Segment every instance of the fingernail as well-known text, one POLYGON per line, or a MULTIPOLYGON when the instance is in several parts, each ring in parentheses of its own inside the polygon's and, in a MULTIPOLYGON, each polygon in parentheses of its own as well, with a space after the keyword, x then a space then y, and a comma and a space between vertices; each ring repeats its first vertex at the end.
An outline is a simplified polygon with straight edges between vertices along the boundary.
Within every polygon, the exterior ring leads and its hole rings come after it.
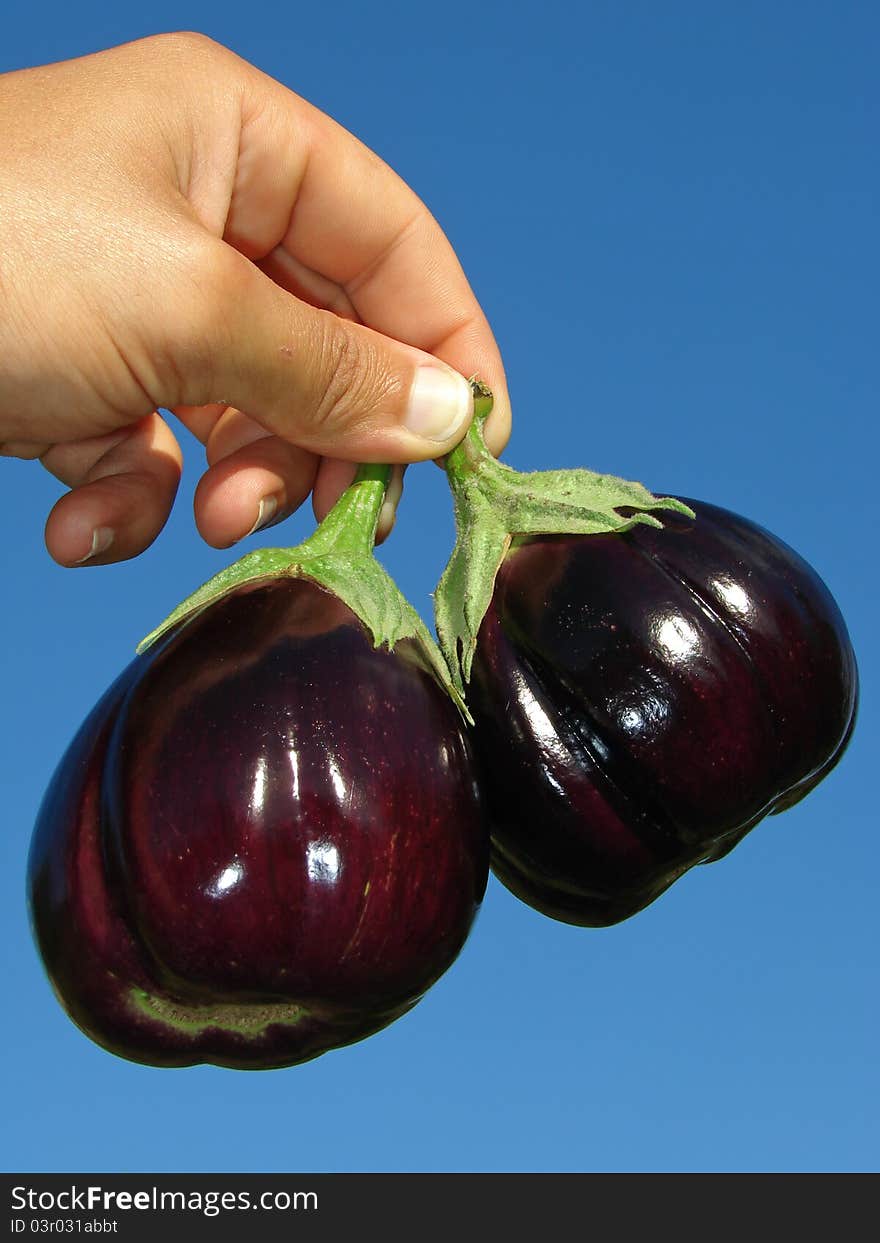
POLYGON ((113 542, 114 538, 114 533, 113 529, 106 527, 98 527, 93 530, 91 547, 89 551, 86 555, 75 562, 75 564, 82 564, 107 551, 113 542))
POLYGON ((381 507, 377 522, 377 533, 381 533, 383 538, 387 538, 390 534, 395 524, 397 508, 395 504, 385 501, 381 507))
POLYGON ((432 441, 445 442, 466 426, 473 414, 473 394, 466 380, 451 369, 440 366, 423 365, 418 367, 410 395, 405 420, 405 427, 415 435, 432 441))
POLYGON ((392 469, 391 476, 386 491, 385 498, 380 510, 377 522, 377 536, 385 540, 390 534, 395 524, 398 506, 402 496, 403 487, 404 467, 396 464, 392 469))
POLYGON ((256 520, 254 524, 243 538, 246 538, 270 523, 278 508, 278 499, 274 496, 268 496, 260 499, 258 512, 256 520))

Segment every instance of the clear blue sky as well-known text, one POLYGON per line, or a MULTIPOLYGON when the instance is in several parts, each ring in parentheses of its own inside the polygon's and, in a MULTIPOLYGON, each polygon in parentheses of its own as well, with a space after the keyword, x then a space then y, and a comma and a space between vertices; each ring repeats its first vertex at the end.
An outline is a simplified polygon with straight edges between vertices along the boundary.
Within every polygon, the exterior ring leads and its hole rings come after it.
MULTIPOLYGON (((691 873, 644 913, 611 931, 582 931, 540 918, 492 882, 472 936, 459 961, 411 1014, 371 1040, 291 1070, 251 1075, 207 1067, 165 1072, 118 1061, 81 1036, 55 1003, 28 934, 23 876, 31 826, 44 786, 70 735, 148 628, 229 558, 197 540, 189 503, 201 462, 193 443, 175 514, 153 548, 132 563, 74 573, 53 565, 42 545, 43 518, 61 487, 34 464, 0 461, 3 558, 0 941, 5 952, 4 1018, 0 1026, 5 1169, 44 1171, 602 1171, 877 1170, 878 1058, 877 582, 878 102, 879 9, 869 3, 558 3, 265 3, 52 4, 5 12, 0 70, 62 59, 160 30, 194 27, 224 42, 349 126, 413 185, 446 229, 494 326, 508 366, 516 423, 506 459, 517 467, 587 465, 739 510, 773 529, 810 560, 834 592, 851 629, 862 675, 861 719, 843 764, 799 807, 758 827, 728 859, 691 873)), ((425 616, 453 533, 442 474, 430 465, 411 470, 398 528, 382 557, 425 616)), ((303 513, 261 541, 293 544, 311 525, 303 513)))

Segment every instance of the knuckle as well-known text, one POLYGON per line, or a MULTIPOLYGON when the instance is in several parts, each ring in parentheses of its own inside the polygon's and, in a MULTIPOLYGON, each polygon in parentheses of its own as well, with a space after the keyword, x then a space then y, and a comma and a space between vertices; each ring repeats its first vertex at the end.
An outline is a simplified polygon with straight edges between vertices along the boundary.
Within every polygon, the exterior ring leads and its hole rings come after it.
POLYGON ((146 37, 143 41, 144 45, 163 59, 169 58, 186 63, 192 63, 194 57, 201 61, 228 54, 227 49, 209 36, 201 32, 192 30, 180 30, 160 33, 146 37))
POLYGON ((317 362, 317 399, 313 414, 315 424, 329 432, 344 426, 348 428, 372 421, 380 411, 386 411, 393 405, 401 387, 399 381, 383 364, 379 352, 366 335, 357 331, 328 312, 321 312, 317 319, 319 336, 314 356, 317 362))

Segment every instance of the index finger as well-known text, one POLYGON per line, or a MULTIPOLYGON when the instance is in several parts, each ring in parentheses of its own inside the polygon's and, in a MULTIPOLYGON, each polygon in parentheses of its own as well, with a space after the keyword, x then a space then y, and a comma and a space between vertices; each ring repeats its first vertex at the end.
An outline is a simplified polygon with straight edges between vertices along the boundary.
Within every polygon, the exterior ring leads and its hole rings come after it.
POLYGON ((466 376, 476 373, 492 390, 496 400, 487 427, 487 439, 494 452, 501 452, 510 432, 510 410, 503 365, 494 336, 447 237, 419 197, 387 164, 342 126, 273 79, 248 65, 242 101, 239 153, 223 237, 253 260, 278 259, 274 267, 283 273, 285 256, 301 282, 303 270, 313 275, 309 299, 335 310, 341 304, 371 329, 433 354, 466 376))

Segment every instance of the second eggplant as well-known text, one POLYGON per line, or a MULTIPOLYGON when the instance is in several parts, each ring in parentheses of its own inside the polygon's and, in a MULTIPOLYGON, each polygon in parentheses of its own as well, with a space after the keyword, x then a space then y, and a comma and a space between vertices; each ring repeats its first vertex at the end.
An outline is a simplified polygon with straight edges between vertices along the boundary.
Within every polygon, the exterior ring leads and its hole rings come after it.
POLYGON ((645 907, 694 864, 721 858, 762 818, 797 803, 837 763, 848 741, 857 707, 856 661, 839 608, 819 577, 799 555, 760 526, 714 505, 686 500, 695 517, 666 513, 663 530, 640 524, 623 533, 529 539, 509 553, 498 573, 494 594, 479 631, 468 694, 492 830, 492 868, 504 884, 525 902, 554 919, 585 926, 612 925, 645 907))

